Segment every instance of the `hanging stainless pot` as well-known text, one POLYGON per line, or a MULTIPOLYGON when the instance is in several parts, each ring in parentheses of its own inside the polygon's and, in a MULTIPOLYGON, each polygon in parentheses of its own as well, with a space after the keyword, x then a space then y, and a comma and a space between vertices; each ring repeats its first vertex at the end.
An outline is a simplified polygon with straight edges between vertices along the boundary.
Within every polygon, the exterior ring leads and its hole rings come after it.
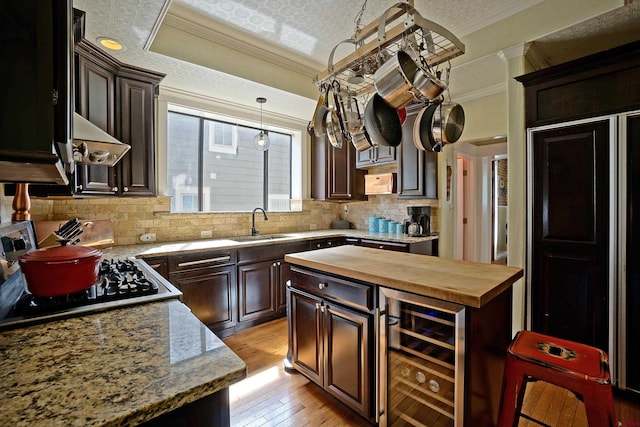
POLYGON ((374 146, 370 139, 365 127, 361 126, 357 131, 351 134, 351 140, 352 144, 356 149, 356 150, 360 152, 368 150, 374 146))
POLYGON ((399 116, 396 109, 385 102, 385 101, 377 92, 368 102, 365 109, 364 121, 364 125, 373 144, 396 147, 401 143, 402 137, 402 127, 399 116))
POLYGON ((383 64, 374 74, 373 78, 375 87, 377 92, 389 105, 395 109, 399 109, 406 106, 414 100, 413 83, 418 67, 416 63, 410 55, 404 51, 400 50, 383 64))
POLYGON ((430 104, 419 111, 416 117, 413 127, 413 141, 416 148, 422 151, 434 151, 435 142, 432 134, 433 118, 434 114, 438 107, 438 104, 430 104))
POLYGON ((429 100, 434 100, 443 93, 446 88, 446 84, 440 80, 434 75, 425 69, 422 68, 418 68, 413 79, 413 89, 417 91, 429 100))
POLYGON ((433 139, 436 144, 445 144, 454 143, 459 140, 463 131, 465 122, 465 117, 463 108, 459 104, 453 103, 448 103, 446 104, 440 104, 438 110, 434 113, 433 118, 432 133, 433 139))

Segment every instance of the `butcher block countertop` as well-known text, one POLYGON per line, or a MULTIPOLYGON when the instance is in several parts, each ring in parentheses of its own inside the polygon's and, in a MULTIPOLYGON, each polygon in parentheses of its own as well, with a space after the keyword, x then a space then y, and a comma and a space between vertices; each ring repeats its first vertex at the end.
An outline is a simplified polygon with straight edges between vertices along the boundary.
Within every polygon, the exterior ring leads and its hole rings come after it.
POLYGON ((340 246, 306 252, 287 254, 284 260, 292 264, 386 287, 461 304, 467 306, 479 308, 510 287, 517 280, 524 275, 521 268, 448 259, 423 255, 397 252, 354 246, 340 246))
POLYGON ((6 331, 0 333, 0 356, 2 363, 0 374, 0 426, 125 426, 136 425, 215 393, 246 377, 246 364, 191 313, 179 300, 175 299, 97 313, 6 331))

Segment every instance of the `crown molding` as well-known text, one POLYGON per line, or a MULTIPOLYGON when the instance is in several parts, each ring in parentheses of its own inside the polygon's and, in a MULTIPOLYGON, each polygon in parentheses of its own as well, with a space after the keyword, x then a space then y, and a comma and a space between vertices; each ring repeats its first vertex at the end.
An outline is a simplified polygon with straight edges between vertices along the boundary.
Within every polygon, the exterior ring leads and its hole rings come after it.
POLYGON ((283 49, 277 49, 261 40, 216 21, 214 29, 210 22, 206 23, 196 22, 196 18, 186 13, 182 15, 176 12, 173 7, 167 13, 161 25, 167 25, 237 51, 307 76, 311 79, 323 68, 323 64, 309 64, 309 59, 283 49))

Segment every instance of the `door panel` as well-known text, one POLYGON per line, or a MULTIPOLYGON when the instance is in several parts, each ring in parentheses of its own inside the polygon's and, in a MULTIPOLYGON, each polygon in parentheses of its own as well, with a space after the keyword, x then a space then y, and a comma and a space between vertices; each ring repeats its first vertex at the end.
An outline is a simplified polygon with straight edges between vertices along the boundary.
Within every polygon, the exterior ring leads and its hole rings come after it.
POLYGON ((238 267, 239 281, 239 321, 245 321, 273 315, 276 311, 276 283, 273 279, 273 262, 267 260, 266 262, 254 263, 246 265, 242 265, 238 267))
POLYGON ((532 330, 606 349, 608 344, 608 269, 609 197, 609 121, 602 121, 535 132, 533 136, 533 220, 532 307, 532 330))
POLYGON ((626 347, 627 387, 640 392, 640 342, 638 338, 640 334, 640 266, 637 261, 640 257, 640 116, 627 117, 627 180, 628 186, 627 209, 627 229, 626 266, 627 270, 626 283, 626 347))
POLYGON ((291 290, 290 295, 291 306, 290 310, 291 322, 291 334, 292 362, 295 367, 306 375, 310 379, 322 387, 324 374, 323 361, 323 342, 321 334, 321 312, 319 308, 320 300, 304 294, 291 290))
POLYGON ((372 334, 370 316, 334 305, 326 305, 324 321, 326 343, 325 348, 327 360, 327 367, 325 375, 325 387, 329 392, 361 414, 368 418, 370 405, 369 360, 370 360, 369 338, 372 334))

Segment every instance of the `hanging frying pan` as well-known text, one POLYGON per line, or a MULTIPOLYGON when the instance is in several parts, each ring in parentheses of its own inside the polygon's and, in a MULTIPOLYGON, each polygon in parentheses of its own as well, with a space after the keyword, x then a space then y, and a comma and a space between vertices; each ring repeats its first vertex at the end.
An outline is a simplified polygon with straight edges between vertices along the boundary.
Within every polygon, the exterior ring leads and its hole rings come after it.
POLYGON ((369 136, 373 144, 396 147, 400 145, 402 138, 402 127, 400 119, 396 109, 385 102, 379 94, 375 93, 368 102, 365 108, 364 125, 369 136))

